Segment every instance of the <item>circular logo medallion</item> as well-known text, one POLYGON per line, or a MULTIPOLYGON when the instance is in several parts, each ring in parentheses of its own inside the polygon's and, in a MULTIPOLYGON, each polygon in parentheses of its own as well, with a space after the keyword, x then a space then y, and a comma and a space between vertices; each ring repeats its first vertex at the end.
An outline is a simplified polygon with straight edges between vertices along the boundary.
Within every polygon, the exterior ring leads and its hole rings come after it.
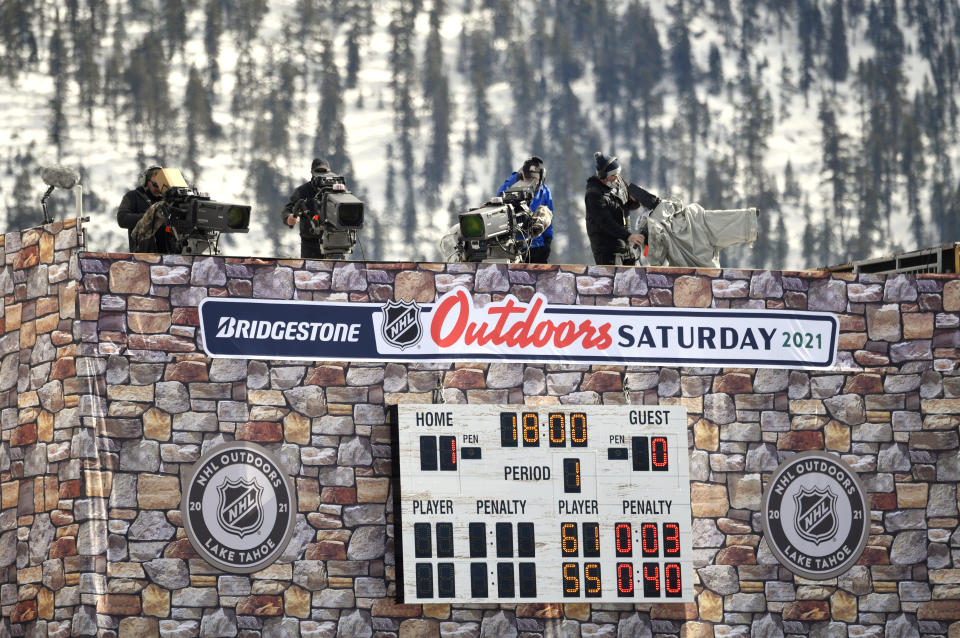
POLYGON ((857 476, 839 457, 824 452, 811 451, 796 454, 785 461, 775 470, 765 488, 762 511, 764 531, 768 546, 780 562, 794 573, 803 577, 816 580, 832 578, 849 570, 862 555, 869 533, 869 507, 864 489, 857 476))
POLYGON ((229 572, 246 573, 257 571, 273 563, 285 549, 295 527, 296 496, 291 482, 274 456, 257 444, 238 441, 224 444, 209 450, 191 469, 186 480, 181 507, 183 523, 188 537, 195 550, 212 565, 229 572))

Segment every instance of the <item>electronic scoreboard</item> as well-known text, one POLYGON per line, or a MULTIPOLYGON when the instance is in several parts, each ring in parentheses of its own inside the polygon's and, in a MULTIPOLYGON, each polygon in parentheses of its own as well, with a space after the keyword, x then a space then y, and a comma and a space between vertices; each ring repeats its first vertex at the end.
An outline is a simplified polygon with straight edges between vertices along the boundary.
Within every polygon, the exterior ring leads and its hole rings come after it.
POLYGON ((418 405, 397 405, 401 501, 402 589, 405 602, 693 602, 691 519, 686 411, 682 406, 632 406, 418 405))

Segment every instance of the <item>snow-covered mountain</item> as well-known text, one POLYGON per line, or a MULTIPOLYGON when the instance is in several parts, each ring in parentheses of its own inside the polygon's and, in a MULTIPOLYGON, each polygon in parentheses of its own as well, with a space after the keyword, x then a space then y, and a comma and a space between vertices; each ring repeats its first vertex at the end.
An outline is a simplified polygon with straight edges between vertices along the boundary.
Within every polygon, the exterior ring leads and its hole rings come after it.
MULTIPOLYGON (((9 0, 0 16, 0 105, 6 122, 0 132, 0 194, 8 229, 40 223, 41 166, 59 162, 81 170, 91 250, 125 250, 126 236, 116 225, 115 208, 144 166, 156 163, 180 168, 190 182, 220 201, 248 203, 255 207, 250 234, 226 236, 221 245, 227 255, 298 256, 298 233, 281 225, 279 211, 294 187, 307 178, 311 158, 324 155, 368 204, 367 220, 355 258, 388 260, 439 259, 438 242, 458 212, 480 204, 530 154, 545 158, 556 211, 552 262, 590 262, 583 224, 583 187, 597 149, 619 155, 628 177, 652 190, 714 208, 759 206, 762 233, 754 247, 727 250, 725 264, 788 269, 806 268, 960 239, 960 194, 952 170, 960 158, 956 134, 960 5, 916 0, 673 0, 664 4, 634 0, 206 0, 196 3, 160 0, 9 0)), ((49 208, 60 216, 71 214, 72 196, 56 190, 49 208)))

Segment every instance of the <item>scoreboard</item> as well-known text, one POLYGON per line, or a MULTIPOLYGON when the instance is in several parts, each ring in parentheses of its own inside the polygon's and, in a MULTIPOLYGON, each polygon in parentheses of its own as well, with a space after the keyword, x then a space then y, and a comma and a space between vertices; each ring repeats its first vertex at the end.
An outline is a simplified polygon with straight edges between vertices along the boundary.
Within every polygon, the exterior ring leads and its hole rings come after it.
POLYGON ((686 411, 682 406, 627 406, 423 405, 399 404, 397 410, 401 503, 402 590, 405 602, 693 602, 691 519, 686 411))

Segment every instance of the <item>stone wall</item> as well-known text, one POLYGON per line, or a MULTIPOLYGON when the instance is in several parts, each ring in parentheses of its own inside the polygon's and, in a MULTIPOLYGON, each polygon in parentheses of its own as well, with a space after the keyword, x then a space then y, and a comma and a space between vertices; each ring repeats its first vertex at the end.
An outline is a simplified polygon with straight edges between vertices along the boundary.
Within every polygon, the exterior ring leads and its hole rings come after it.
POLYGON ((802 272, 655 270, 603 267, 341 263, 80 253, 75 227, 55 225, 5 236, 0 286, 3 295, 0 380, 2 418, 0 542, 0 635, 421 637, 426 636, 688 636, 960 636, 960 543, 957 483, 960 478, 960 280, 953 276, 877 276, 802 272), (430 402, 439 379, 447 402, 683 404, 688 412, 697 603, 653 605, 401 605, 396 603, 391 438, 385 406, 400 402, 430 402), (822 371, 506 364, 375 364, 208 359, 199 345, 197 304, 213 296, 369 302, 403 298, 429 302, 455 285, 465 285, 481 301, 511 293, 526 301, 535 291, 558 303, 826 310, 839 314, 841 370, 822 371), (300 509, 294 538, 280 562, 250 576, 220 573, 198 557, 186 538, 179 511, 181 477, 208 447, 232 439, 256 441, 275 452, 295 481, 300 509), (871 537, 859 565, 841 577, 821 582, 800 579, 779 565, 764 544, 758 510, 763 483, 782 458, 807 448, 833 450, 858 471, 872 501, 871 537))

